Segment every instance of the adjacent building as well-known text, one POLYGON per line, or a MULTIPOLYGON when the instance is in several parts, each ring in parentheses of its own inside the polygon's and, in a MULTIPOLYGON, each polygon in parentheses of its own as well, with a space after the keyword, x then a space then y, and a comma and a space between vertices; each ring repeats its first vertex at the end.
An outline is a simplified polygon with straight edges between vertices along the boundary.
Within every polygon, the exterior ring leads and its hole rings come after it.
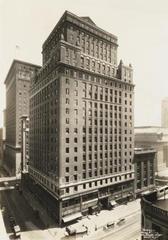
POLYGON ((0 166, 2 166, 3 158, 3 128, 0 128, 0 166))
POLYGON ((142 195, 140 194, 143 192, 152 189, 155 187, 155 173, 154 166, 155 162, 156 150, 151 148, 135 148, 134 155, 134 161, 135 179, 135 188, 136 196, 142 195))
POLYGON ((3 146, 2 152, 3 150, 2 154, 2 158, 1 165, 3 168, 4 164, 5 154, 6 140, 6 109, 4 109, 3 112, 3 125, 2 130, 3 128, 2 133, 3 131, 3 138, 2 136, 3 144, 2 142, 3 146))
POLYGON ((118 66, 117 57, 118 40, 116 36, 100 28, 88 17, 79 17, 66 11, 61 18, 43 45, 42 53, 43 59, 43 66, 31 82, 30 97, 30 129, 29 162, 30 186, 35 192, 42 203, 60 224, 74 219, 93 211, 99 206, 107 208, 113 200, 120 200, 129 196, 134 192, 134 167, 133 163, 134 147, 134 97, 133 70, 131 65, 125 66, 121 60, 118 66))
POLYGON ((152 148, 156 149, 156 155, 155 168, 155 172, 158 173, 166 169, 168 169, 168 129, 160 127, 155 127, 149 126, 145 127, 136 127, 135 130, 135 147, 140 148, 152 148))
POLYGON ((142 231, 144 238, 141 239, 151 239, 167 240, 168 238, 168 200, 167 195, 159 198, 158 194, 158 190, 150 193, 143 196, 141 200, 141 206, 142 222, 141 220, 142 226, 142 231), (145 236, 148 236, 148 238, 145 238, 145 236))
POLYGON ((5 156, 4 166, 11 176, 20 173, 21 153, 21 116, 25 114, 29 115, 29 96, 30 80, 36 73, 40 68, 40 67, 33 64, 17 60, 14 60, 5 79, 6 91, 6 130, 5 156))
POLYGON ((168 128, 168 98, 166 98, 162 100, 161 109, 161 126, 164 128, 168 128))

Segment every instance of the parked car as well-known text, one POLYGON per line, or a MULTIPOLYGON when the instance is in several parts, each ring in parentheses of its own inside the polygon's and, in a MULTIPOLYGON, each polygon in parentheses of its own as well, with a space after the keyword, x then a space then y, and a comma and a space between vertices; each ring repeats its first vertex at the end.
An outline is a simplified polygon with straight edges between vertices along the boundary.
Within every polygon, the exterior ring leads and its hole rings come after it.
POLYGON ((119 220, 118 218, 117 225, 121 225, 121 224, 125 223, 125 218, 120 218, 119 220))
POLYGON ((13 230, 15 238, 20 238, 20 229, 19 225, 15 225, 14 228, 14 230, 13 230))
POLYGON ((113 222, 108 222, 107 225, 108 228, 111 228, 115 226, 115 222, 111 221, 113 222))
POLYGON ((109 222, 102 228, 105 230, 107 230, 113 228, 115 226, 115 222, 113 221, 109 222))

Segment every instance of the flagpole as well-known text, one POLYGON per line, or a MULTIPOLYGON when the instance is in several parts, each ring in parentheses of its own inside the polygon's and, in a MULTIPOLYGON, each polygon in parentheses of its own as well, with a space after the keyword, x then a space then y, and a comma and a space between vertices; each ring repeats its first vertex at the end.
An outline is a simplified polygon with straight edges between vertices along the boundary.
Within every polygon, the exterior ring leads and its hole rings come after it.
POLYGON ((15 57, 14 55, 15 59, 16 59, 20 58, 18 57, 19 53, 18 55, 20 48, 20 46, 19 45, 15 45, 15 57))

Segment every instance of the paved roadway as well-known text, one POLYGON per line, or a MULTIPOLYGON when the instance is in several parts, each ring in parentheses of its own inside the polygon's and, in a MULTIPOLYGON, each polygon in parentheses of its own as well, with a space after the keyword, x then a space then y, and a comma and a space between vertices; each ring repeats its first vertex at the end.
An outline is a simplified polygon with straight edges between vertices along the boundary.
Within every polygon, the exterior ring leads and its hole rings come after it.
POLYGON ((136 214, 126 219, 126 222, 121 226, 115 226, 114 229, 113 229, 106 231, 106 234, 104 234, 100 233, 100 237, 93 238, 96 240, 112 240, 110 239, 117 240, 133 240, 140 239, 140 221, 141 215, 140 217, 140 212, 137 212, 136 214))
POLYGON ((15 219, 17 224, 20 226, 21 230, 21 239, 28 240, 44 240, 53 239, 47 229, 45 229, 43 224, 40 219, 36 218, 32 209, 21 194, 17 191, 16 189, 12 190, 0 191, 1 202, 3 209, 4 222, 5 224, 6 230, 11 240, 13 236, 11 228, 9 222, 9 216, 13 216, 15 219))

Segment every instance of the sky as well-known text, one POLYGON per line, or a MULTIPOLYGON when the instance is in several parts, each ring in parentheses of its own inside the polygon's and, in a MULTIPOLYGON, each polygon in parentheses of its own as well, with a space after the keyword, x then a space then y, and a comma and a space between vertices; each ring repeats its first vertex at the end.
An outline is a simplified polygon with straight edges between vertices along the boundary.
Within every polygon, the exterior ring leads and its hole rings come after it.
POLYGON ((79 16, 89 16, 96 24, 96 25, 118 37, 118 62, 122 59, 125 65, 132 64, 134 71, 135 97, 135 126, 139 126, 150 125, 159 126, 161 121, 161 101, 168 96, 168 78, 167 74, 168 66, 168 0, 72 0, 0 0, 0 127, 3 123, 3 116, 2 112, 5 107, 5 90, 4 81, 13 59, 17 59, 41 65, 42 61, 42 54, 41 56, 42 45, 66 9, 67 10, 79 16))

